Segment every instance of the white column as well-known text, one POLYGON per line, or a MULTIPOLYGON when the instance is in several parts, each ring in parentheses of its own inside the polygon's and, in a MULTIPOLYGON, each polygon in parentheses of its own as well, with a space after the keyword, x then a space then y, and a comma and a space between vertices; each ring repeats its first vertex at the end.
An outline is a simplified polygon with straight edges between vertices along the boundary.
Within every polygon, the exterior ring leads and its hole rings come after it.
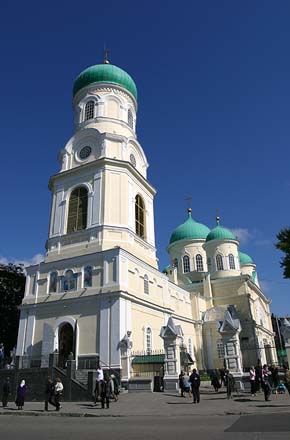
POLYGON ((28 315, 28 311, 26 310, 21 310, 20 317, 18 332, 17 345, 16 352, 16 356, 22 356, 24 353, 24 349, 26 334, 26 330, 28 315))

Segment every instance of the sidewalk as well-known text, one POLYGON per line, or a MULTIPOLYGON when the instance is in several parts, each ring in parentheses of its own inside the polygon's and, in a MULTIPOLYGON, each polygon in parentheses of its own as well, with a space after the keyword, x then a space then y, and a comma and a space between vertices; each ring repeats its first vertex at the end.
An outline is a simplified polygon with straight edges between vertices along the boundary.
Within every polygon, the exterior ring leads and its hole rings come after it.
POLYGON ((110 402, 110 409, 102 409, 99 402, 96 407, 92 402, 63 402, 61 411, 57 412, 51 406, 48 412, 44 412, 44 402, 25 402, 24 410, 18 411, 14 403, 9 403, 7 408, 0 408, 0 415, 33 416, 80 417, 105 417, 160 416, 176 417, 180 415, 184 416, 231 415, 254 414, 260 414, 290 412, 290 397, 288 393, 283 395, 272 395, 269 402, 264 402, 264 396, 261 392, 255 397, 251 397, 248 393, 243 393, 239 395, 235 394, 231 400, 226 400, 226 395, 224 389, 216 394, 211 387, 203 387, 201 390, 201 402, 198 404, 192 404, 192 398, 188 397, 182 398, 176 395, 164 393, 125 393, 120 395, 118 402, 110 402))

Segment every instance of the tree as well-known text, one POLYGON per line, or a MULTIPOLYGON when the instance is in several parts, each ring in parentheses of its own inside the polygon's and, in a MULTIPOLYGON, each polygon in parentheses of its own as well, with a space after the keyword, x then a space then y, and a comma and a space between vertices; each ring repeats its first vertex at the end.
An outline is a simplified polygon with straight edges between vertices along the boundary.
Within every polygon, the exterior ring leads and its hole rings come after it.
POLYGON ((19 315, 20 313, 18 307, 21 303, 24 295, 25 283, 25 277, 23 265, 15 264, 11 264, 6 265, 0 264, 0 338, 1 338, 0 342, 4 342, 5 351, 6 355, 11 351, 16 344, 19 324, 19 315))
POLYGON ((290 279, 290 228, 283 228, 277 235, 278 243, 275 244, 276 248, 282 251, 285 255, 282 259, 280 263, 280 264, 283 269, 283 274, 284 278, 286 278, 290 279))

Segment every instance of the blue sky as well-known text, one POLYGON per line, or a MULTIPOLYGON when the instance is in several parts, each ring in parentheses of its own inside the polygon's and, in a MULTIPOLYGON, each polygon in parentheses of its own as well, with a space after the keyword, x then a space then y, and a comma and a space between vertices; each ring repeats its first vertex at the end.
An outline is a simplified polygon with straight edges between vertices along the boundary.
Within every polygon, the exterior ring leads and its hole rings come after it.
POLYGON ((215 224, 215 211, 219 209, 222 225, 238 231, 242 250, 251 255, 257 265, 258 273, 266 295, 273 299, 272 311, 282 314, 289 313, 289 281, 283 279, 279 262, 281 255, 274 247, 278 231, 290 223, 289 202, 290 180, 289 156, 290 134, 289 121, 290 79, 290 3, 286 1, 183 1, 135 1, 77 2, 72 0, 59 2, 7 2, 1 6, 0 22, 1 78, 1 147, 0 176, 2 209, 0 219, 0 258, 4 261, 38 261, 38 254, 43 254, 48 228, 50 205, 50 194, 47 187, 49 176, 58 171, 57 154, 73 132, 72 89, 74 79, 87 66, 101 62, 104 43, 111 49, 110 61, 131 74, 138 86, 139 106, 137 132, 150 164, 148 178, 158 191, 155 201, 155 225, 160 269, 167 264, 166 246, 174 228, 186 219, 186 196, 192 196, 193 217, 211 227, 215 224))

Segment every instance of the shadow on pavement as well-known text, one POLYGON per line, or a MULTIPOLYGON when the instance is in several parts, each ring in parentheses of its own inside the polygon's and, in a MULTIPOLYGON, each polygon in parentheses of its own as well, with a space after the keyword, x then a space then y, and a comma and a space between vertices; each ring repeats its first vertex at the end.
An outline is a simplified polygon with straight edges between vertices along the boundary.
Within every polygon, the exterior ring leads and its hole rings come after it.
POLYGON ((166 402, 167 404, 172 405, 187 405, 192 404, 192 400, 188 401, 184 401, 176 402, 166 402))

